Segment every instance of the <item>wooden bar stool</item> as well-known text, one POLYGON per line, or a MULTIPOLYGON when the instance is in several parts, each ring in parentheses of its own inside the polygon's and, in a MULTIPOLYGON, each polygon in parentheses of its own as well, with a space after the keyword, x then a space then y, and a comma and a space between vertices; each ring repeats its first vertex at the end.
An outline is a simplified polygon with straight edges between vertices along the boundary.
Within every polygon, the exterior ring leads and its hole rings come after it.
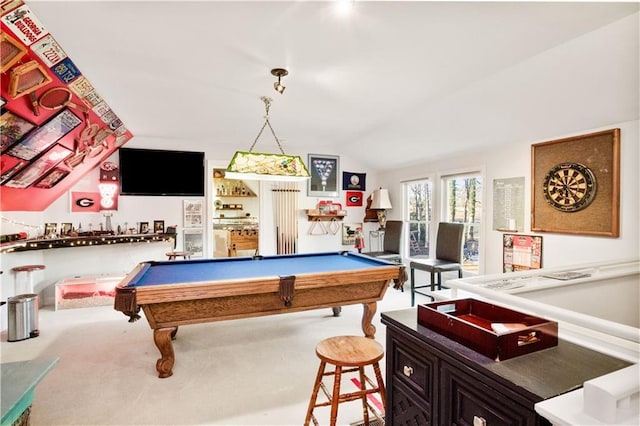
POLYGON ((177 259, 177 257, 182 257, 186 260, 191 258, 192 253, 191 252, 183 251, 173 251, 171 252, 167 252, 166 255, 167 256, 169 261, 177 259))
POLYGON ((379 361, 384 357, 383 345, 372 339, 360 336, 336 336, 321 341, 316 347, 316 354, 320 359, 320 364, 308 408, 304 425, 308 426, 312 419, 315 426, 319 424, 313 413, 315 407, 331 406, 330 421, 331 426, 336 425, 339 403, 361 399, 364 425, 369 426, 369 410, 378 421, 384 421, 381 417, 366 399, 370 394, 379 393, 384 408, 385 400, 385 389, 379 365, 379 361), (340 384, 343 373, 359 372, 360 390, 353 392, 340 393, 340 384), (323 382, 323 376, 333 376, 333 386, 331 394, 323 382), (365 366, 372 366, 377 383, 373 382, 365 373, 365 366), (317 396, 321 388, 329 401, 317 403, 317 396), (334 371, 325 371, 327 363, 335 367, 334 371), (370 388, 365 387, 368 383, 370 388))
POLYGON ((46 268, 45 265, 37 264, 27 265, 13 267, 12 270, 15 274, 15 285, 14 292, 18 295, 18 279, 20 273, 25 272, 26 276, 27 285, 28 287, 26 293, 30 294, 34 293, 34 279, 33 272, 37 270, 43 270, 46 268))

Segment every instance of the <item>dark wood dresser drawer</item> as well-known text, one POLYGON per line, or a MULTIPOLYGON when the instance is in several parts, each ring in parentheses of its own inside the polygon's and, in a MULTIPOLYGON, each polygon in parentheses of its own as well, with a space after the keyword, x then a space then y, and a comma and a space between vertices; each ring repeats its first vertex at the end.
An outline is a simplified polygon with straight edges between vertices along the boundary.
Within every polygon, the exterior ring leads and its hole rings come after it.
POLYGON ((434 383, 437 383, 437 377, 438 359, 434 356, 407 341, 403 340, 401 344, 394 344, 393 347, 393 376, 406 385, 412 390, 422 397, 430 401, 433 399, 434 383))
POLYGON ((519 404, 506 396, 504 390, 497 385, 485 380, 481 381, 446 363, 441 363, 440 378, 441 388, 440 399, 443 406, 443 424, 461 426, 533 426, 537 424, 537 416, 534 412, 519 404))

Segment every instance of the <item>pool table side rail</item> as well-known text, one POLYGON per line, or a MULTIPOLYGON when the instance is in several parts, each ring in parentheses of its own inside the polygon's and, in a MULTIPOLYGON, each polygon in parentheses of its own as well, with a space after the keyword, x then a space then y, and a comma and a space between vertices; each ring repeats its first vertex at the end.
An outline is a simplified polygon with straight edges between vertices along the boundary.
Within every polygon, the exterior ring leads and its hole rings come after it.
MULTIPOLYGON (((136 269, 116 287, 116 300, 120 294, 124 297, 133 296, 137 305, 199 299, 205 299, 215 297, 226 297, 241 294, 254 294, 278 292, 281 278, 277 276, 260 278, 227 280, 223 282, 213 282, 209 281, 158 285, 135 288, 128 287, 130 277, 134 278, 138 275, 136 269)), ((392 280, 398 276, 399 270, 398 266, 390 265, 381 267, 344 271, 338 271, 334 274, 314 273, 296 275, 294 289, 298 290, 322 287, 329 287, 360 283, 364 281, 392 280)), ((124 305, 129 308, 133 305, 129 302, 124 305)))

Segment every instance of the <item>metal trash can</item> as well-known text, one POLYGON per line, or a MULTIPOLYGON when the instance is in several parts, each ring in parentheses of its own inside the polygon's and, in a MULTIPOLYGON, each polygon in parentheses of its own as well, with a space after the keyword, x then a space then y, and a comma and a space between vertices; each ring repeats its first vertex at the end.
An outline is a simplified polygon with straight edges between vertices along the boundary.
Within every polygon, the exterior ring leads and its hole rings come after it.
POLYGON ((8 341, 10 342, 23 340, 39 336, 38 323, 38 294, 21 294, 7 299, 8 311, 8 341))

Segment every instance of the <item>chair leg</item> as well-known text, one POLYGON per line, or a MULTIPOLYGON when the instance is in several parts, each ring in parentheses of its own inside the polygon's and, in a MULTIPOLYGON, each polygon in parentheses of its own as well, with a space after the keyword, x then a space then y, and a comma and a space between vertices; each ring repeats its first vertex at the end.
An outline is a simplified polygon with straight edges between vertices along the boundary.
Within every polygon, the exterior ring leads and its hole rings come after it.
POLYGON ((411 268, 410 272, 411 290, 411 307, 413 307, 415 303, 415 272, 414 268, 411 268))
POLYGON ((462 268, 458 270, 458 274, 459 278, 463 278, 463 272, 462 268))
POLYGON ((305 419, 304 425, 308 426, 310 422, 316 402, 318 393, 320 388, 325 368, 326 364, 326 361, 321 361, 315 381, 314 386, 308 407, 307 413, 305 419))
POLYGON ((434 271, 431 271, 430 274, 430 290, 433 291, 435 290, 435 286, 436 284, 435 279, 435 275, 434 271))

